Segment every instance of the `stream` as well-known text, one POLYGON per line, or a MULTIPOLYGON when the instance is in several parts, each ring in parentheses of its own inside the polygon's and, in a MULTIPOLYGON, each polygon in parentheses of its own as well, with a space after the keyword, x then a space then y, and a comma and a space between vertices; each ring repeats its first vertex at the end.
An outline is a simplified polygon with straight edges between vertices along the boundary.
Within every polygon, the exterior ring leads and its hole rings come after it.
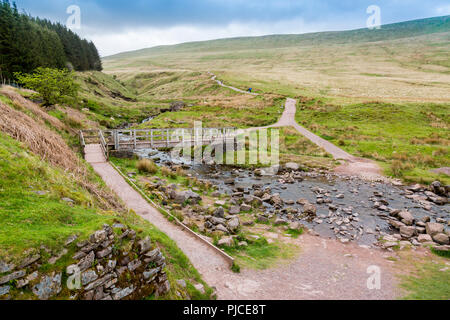
POLYGON ((143 158, 150 158, 160 165, 177 164, 183 164, 187 172, 196 178, 212 182, 220 192, 231 196, 239 191, 245 195, 253 195, 256 189, 270 189, 272 195, 278 193, 284 202, 282 209, 277 209, 265 201, 263 205, 269 218, 275 215, 280 218, 288 219, 287 211, 301 209, 303 205, 297 204, 297 199, 306 199, 317 207, 317 217, 313 219, 302 219, 298 221, 322 237, 340 239, 344 242, 354 241, 361 245, 372 245, 382 235, 399 233, 387 223, 392 209, 408 210, 418 222, 425 217, 430 217, 433 223, 437 219, 448 219, 450 211, 450 205, 439 206, 430 202, 425 206, 415 199, 411 199, 411 193, 403 187, 399 187, 386 183, 365 181, 355 177, 341 177, 334 174, 301 173, 301 178, 292 183, 280 182, 281 176, 256 176, 253 170, 235 169, 229 167, 201 165, 187 167, 187 162, 182 159, 171 159, 169 153, 146 149, 135 153, 143 158), (230 184, 231 179, 234 183, 230 184))

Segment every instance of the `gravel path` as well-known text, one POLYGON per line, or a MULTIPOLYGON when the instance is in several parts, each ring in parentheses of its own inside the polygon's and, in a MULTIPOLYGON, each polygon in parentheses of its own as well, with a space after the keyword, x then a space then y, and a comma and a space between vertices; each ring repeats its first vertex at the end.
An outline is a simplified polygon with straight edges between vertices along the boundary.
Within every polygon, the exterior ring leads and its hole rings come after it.
POLYGON ((275 268, 261 271, 245 269, 239 274, 232 273, 226 260, 215 251, 179 227, 170 222, 157 210, 141 197, 105 159, 102 153, 100 145, 87 145, 85 151, 87 160, 110 188, 126 203, 128 207, 150 222, 176 242, 178 246, 186 255, 208 284, 216 288, 219 299, 232 300, 236 299, 247 300, 269 300, 338 299, 392 299, 398 295, 395 288, 396 279, 393 271, 382 251, 362 248, 352 244, 345 245, 333 240, 325 240, 305 234, 298 239, 280 239, 298 245, 301 249, 301 253, 295 260, 275 268), (372 265, 381 267, 381 290, 369 290, 366 285, 368 277, 367 268, 372 265))
MULTIPOLYGON (((85 150, 87 160, 110 188, 134 211, 170 237, 186 255, 208 284, 216 288, 219 299, 232 300, 265 300, 348 299, 360 300, 393 299, 399 295, 396 285, 395 273, 385 254, 379 250, 362 248, 353 243, 345 245, 334 240, 327 240, 304 234, 298 239, 280 239, 301 247, 301 252, 295 260, 268 270, 243 269, 239 275, 231 272, 228 264, 222 256, 199 240, 169 221, 157 210, 141 197, 104 158, 100 145, 88 145, 85 150), (367 279, 371 276, 367 272, 368 266, 378 266, 381 271, 381 290, 367 288, 367 279)), ((291 126, 314 143, 328 152, 336 159, 343 160, 347 163, 337 169, 342 173, 361 175, 365 174, 372 178, 379 175, 379 170, 375 163, 354 157, 338 147, 314 134, 298 124, 295 119, 296 111, 296 100, 288 98, 284 112, 277 124, 268 127, 282 127, 291 126)), ((213 79, 220 85, 241 93, 258 95, 226 85, 211 74, 213 79)))
POLYGON ((296 100, 289 98, 287 98, 285 109, 280 119, 276 124, 265 127, 262 127, 246 129, 252 131, 267 128, 273 128, 286 127, 290 126, 294 128, 301 134, 318 146, 322 148, 327 152, 332 155, 335 160, 342 160, 343 163, 335 169, 336 172, 344 175, 357 176, 363 179, 373 181, 388 181, 388 179, 381 174, 381 169, 374 161, 353 156, 335 145, 311 132, 296 122, 296 100))
POLYGON ((285 127, 290 126, 294 127, 297 131, 307 138, 312 142, 318 146, 322 148, 329 153, 336 159, 340 159, 350 161, 352 161, 356 158, 324 139, 314 134, 305 128, 301 126, 297 123, 295 119, 296 113, 296 105, 297 101, 288 97, 286 104, 285 110, 283 114, 278 123, 270 127, 285 127))
POLYGON ((210 72, 207 73, 212 76, 211 80, 215 81, 218 84, 223 87, 228 88, 232 90, 240 93, 247 94, 255 96, 259 96, 257 95, 259 94, 251 92, 239 89, 235 87, 224 84, 223 82, 217 79, 217 76, 210 72))
MULTIPOLYGON (((316 135, 298 124, 295 119, 296 113, 296 100, 289 98, 287 98, 285 110, 279 121, 275 124, 270 126, 259 128, 252 128, 247 130, 256 130, 264 128, 270 128, 292 126, 301 134, 318 146, 322 148, 330 154, 337 160, 342 160, 344 163, 336 168, 335 172, 346 175, 357 176, 363 179, 374 181, 388 181, 388 179, 382 175, 381 170, 377 163, 369 159, 359 158, 352 155, 326 140, 316 135)), ((211 80, 216 81, 219 85, 241 93, 257 96, 258 94, 242 90, 225 84, 221 81, 217 79, 217 76, 210 72, 207 72, 212 76, 211 80)))

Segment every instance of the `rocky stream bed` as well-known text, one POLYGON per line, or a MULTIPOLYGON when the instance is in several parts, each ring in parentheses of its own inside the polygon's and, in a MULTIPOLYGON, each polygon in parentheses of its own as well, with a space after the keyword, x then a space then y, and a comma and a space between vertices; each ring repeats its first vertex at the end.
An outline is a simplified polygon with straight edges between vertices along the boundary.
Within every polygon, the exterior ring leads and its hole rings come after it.
MULTIPOLYGON (((191 166, 181 159, 171 159, 169 154, 152 150, 142 150, 137 154, 141 157, 153 159, 157 164, 174 168, 182 166, 190 176, 209 182, 217 188, 215 196, 226 195, 227 201, 219 201, 216 205, 226 204, 226 210, 216 209, 206 219, 204 227, 210 231, 218 230, 227 233, 234 233, 228 228, 230 221, 236 224, 235 218, 245 212, 253 212, 254 223, 271 223, 276 226, 284 225, 291 229, 305 227, 318 236, 337 239, 344 243, 353 241, 363 246, 377 245, 386 248, 392 248, 398 246, 410 246, 431 245, 440 250, 449 251, 449 219, 450 207, 448 203, 449 186, 442 186, 438 181, 427 187, 418 185, 410 186, 395 185, 391 183, 365 181, 356 177, 342 176, 322 171, 318 172, 303 172, 293 163, 282 166, 276 175, 266 175, 263 169, 235 169, 230 167, 201 165, 191 166)), ((172 198, 176 197, 176 191, 172 190, 172 198)))

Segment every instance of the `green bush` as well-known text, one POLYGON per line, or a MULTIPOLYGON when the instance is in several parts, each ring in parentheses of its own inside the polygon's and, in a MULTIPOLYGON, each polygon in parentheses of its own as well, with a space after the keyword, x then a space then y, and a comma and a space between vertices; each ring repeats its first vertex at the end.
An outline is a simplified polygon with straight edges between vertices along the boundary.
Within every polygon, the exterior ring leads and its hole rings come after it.
POLYGON ((142 159, 136 165, 139 172, 144 173, 156 174, 158 172, 158 168, 156 164, 151 160, 147 159, 142 159))
POLYGON ((43 98, 43 106, 49 106, 60 103, 64 103, 70 101, 72 102, 77 100, 79 87, 74 80, 74 73, 64 69, 58 69, 46 68, 38 67, 33 74, 29 74, 15 73, 15 76, 21 84, 22 84, 27 88, 38 92, 37 97, 43 98))

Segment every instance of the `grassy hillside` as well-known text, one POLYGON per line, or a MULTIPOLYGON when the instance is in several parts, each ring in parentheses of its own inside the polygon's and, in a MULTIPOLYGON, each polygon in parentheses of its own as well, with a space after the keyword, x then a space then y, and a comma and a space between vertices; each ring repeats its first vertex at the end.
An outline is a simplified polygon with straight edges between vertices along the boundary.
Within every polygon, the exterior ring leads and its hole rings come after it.
POLYGON ((325 44, 339 44, 393 40, 442 32, 448 32, 450 29, 450 16, 444 16, 385 25, 381 29, 371 30, 366 28, 356 30, 336 32, 325 32, 304 34, 276 35, 272 35, 257 37, 244 37, 185 43, 171 46, 161 46, 113 55, 105 58, 106 61, 133 58, 141 58, 147 55, 180 52, 186 53, 201 52, 227 51, 265 49, 305 46, 325 44))
MULTIPOLYGON (((167 260, 166 270, 173 289, 164 298, 169 299, 181 299, 188 295, 194 299, 209 299, 212 292, 206 285, 207 293, 203 295, 190 284, 184 289, 176 283, 176 279, 184 279, 189 283, 203 283, 201 277, 187 258, 172 240, 149 223, 132 212, 128 212, 112 191, 107 188, 101 180, 93 171, 66 143, 73 141, 74 128, 50 114, 58 110, 46 111, 35 104, 23 98, 13 90, 3 88, 0 92, 0 225, 0 261, 10 263, 20 263, 25 258, 38 252, 41 256, 40 272, 65 271, 66 266, 73 262, 71 258, 75 251, 66 253, 63 259, 54 264, 49 263, 49 259, 60 254, 68 237, 77 234, 80 240, 86 239, 95 231, 102 228, 103 224, 122 223, 136 230, 141 237, 150 236, 153 242, 161 249, 167 260)), ((12 298, 34 298, 32 294, 25 296, 14 296, 21 291, 12 289, 12 298)))
MULTIPOLYGON (((187 73, 190 82, 208 81, 207 71, 213 71, 223 82, 242 89, 251 87, 263 97, 274 96, 279 104, 286 96, 300 100, 297 121, 353 154, 374 159, 380 162, 386 173, 409 181, 428 182, 437 178, 447 182, 449 176, 433 174, 429 170, 449 166, 449 120, 447 116, 450 106, 450 15, 382 26, 380 30, 361 29, 352 31, 226 39, 152 48, 106 57, 104 63, 106 72, 114 75, 139 91, 142 99, 176 91, 187 73), (167 81, 162 88, 157 82, 163 73, 167 81)), ((266 100, 254 107, 246 101, 234 105, 214 91, 207 92, 195 88, 202 100, 210 101, 216 96, 214 103, 196 103, 194 108, 177 113, 164 114, 139 127, 166 126, 191 126, 194 120, 202 120, 206 123, 245 126, 272 124, 279 114, 270 111, 274 105, 266 100)), ((184 86, 192 90, 186 81, 184 86)))
POLYGON ((176 70, 212 71, 229 84, 245 89, 252 87, 258 92, 283 94, 290 96, 331 97, 340 102, 373 100, 394 101, 431 101, 450 102, 450 17, 446 16, 383 26, 380 30, 361 29, 352 31, 319 33, 302 35, 279 35, 260 37, 226 39, 152 48, 112 56, 104 59, 105 71, 121 78, 134 74, 176 70))
POLYGON ((450 142, 449 119, 450 109, 450 104, 416 103, 393 104, 376 102, 362 104, 334 105, 320 100, 312 99, 310 100, 303 100, 298 104, 297 121, 319 135, 344 149, 354 155, 372 159, 378 161, 385 170, 386 174, 412 182, 429 183, 438 179, 446 184, 450 184, 450 178, 446 175, 434 174, 429 170, 449 166, 450 142))

